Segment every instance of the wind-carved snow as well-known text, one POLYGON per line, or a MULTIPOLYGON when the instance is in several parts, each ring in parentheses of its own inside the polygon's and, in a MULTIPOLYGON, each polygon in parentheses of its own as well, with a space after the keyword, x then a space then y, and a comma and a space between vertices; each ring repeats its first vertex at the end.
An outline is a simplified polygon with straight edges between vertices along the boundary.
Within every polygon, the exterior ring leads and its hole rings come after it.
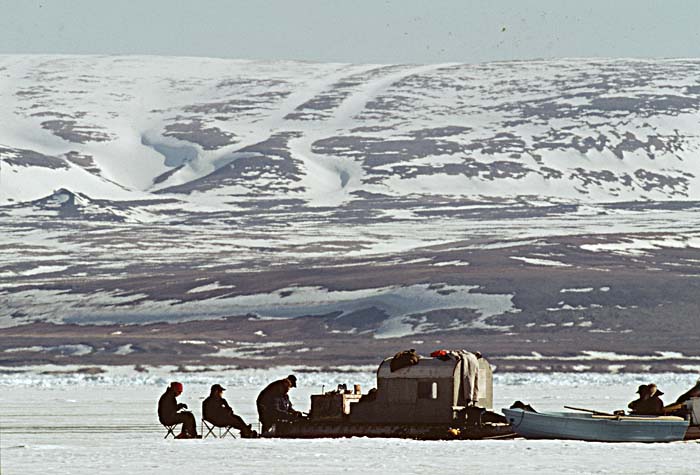
POLYGON ((470 262, 456 260, 456 261, 435 262, 431 265, 438 267, 449 266, 468 266, 470 262))
POLYGON ((693 248, 694 249, 700 249, 700 236, 696 235, 681 235, 679 236, 665 236, 661 238, 649 237, 637 237, 627 238, 618 242, 614 242, 595 244, 585 244, 580 247, 586 251, 598 252, 604 251, 617 254, 634 256, 646 254, 650 251, 666 248, 681 249, 693 248))
MULTIPOLYGON (((457 321, 447 326, 448 329, 474 328, 504 330, 509 327, 488 324, 489 317, 519 311, 512 303, 513 295, 479 293, 479 286, 451 286, 434 284, 364 289, 356 291, 332 291, 318 287, 293 287, 280 289, 276 292, 204 299, 192 302, 171 300, 159 301, 144 299, 142 295, 118 295, 107 293, 84 296, 61 292, 36 290, 23 292, 23 298, 33 300, 32 318, 41 317, 49 321, 80 323, 111 323, 115 322, 146 323, 151 322, 219 318, 232 315, 256 314, 261 318, 290 318, 308 315, 323 315, 336 312, 339 318, 360 311, 373 308, 385 316, 385 321, 377 322, 376 337, 381 338, 435 331, 446 326, 431 323, 425 315, 432 311, 453 308, 467 309, 476 313, 477 317, 469 321, 457 321), (66 317, 57 316, 53 310, 59 302, 66 317)), ((17 323, 20 318, 9 319, 5 318, 4 324, 17 323)), ((1 311, 7 315, 19 309, 11 307, 1 311)))
POLYGON ((587 307, 588 306, 578 305, 574 306, 560 302, 558 307, 549 307, 545 310, 553 312, 566 310, 573 311, 577 311, 586 310, 590 308, 593 308, 593 306, 587 307))
MULTIPOLYGON (((139 307, 139 302, 148 296, 141 294, 122 295, 118 292, 95 292, 89 295, 74 294, 67 291, 33 289, 18 292, 14 294, 12 299, 4 308, 0 309, 0 327, 11 326, 21 323, 25 320, 32 321, 34 315, 51 322, 78 321, 94 313, 95 321, 99 321, 107 315, 129 313, 128 308, 139 307), (11 316, 16 312, 23 313, 31 303, 32 317, 28 313, 26 318, 11 316), (55 311, 59 308, 60 312, 55 311)), ((165 309, 167 304, 162 304, 165 309)), ((155 306, 160 306, 156 302, 155 306)))
MULTIPOLYGON (((394 312, 401 315, 391 317, 385 320, 375 334, 375 338, 390 338, 434 331, 447 328, 452 330, 461 329, 485 329, 507 331, 510 327, 501 325, 489 324, 488 319, 493 316, 504 314, 515 314, 519 311, 513 304, 512 299, 513 295, 501 294, 485 294, 472 291, 478 288, 478 286, 454 286, 446 289, 455 292, 439 298, 432 297, 433 302, 426 301, 426 296, 421 296, 419 300, 401 294, 404 298, 396 305, 398 309, 394 312), (430 310, 440 308, 464 308, 473 310, 479 317, 470 322, 463 322, 452 325, 439 327, 431 323, 424 313, 430 310)), ((406 289, 406 292, 413 292, 415 289, 406 289)))
POLYGON ((18 274, 21 275, 29 276, 42 274, 58 272, 62 271, 68 268, 68 266, 64 266, 60 265, 61 266, 38 266, 32 269, 27 270, 18 274))
MULTIPOLYGON (((537 352, 533 352, 529 355, 522 355, 504 356, 503 359, 510 360, 532 360, 543 361, 547 360, 566 361, 594 361, 599 360, 622 361, 635 361, 640 359, 638 355, 623 354, 612 352, 604 352, 589 350, 581 351, 577 356, 547 356, 537 352)), ((653 361, 676 360, 700 361, 700 356, 689 356, 679 352, 669 351, 656 351, 651 354, 643 356, 645 360, 653 361)))
POLYGON ((425 314, 434 310, 457 308, 473 309, 479 316, 472 321, 455 323, 448 329, 479 328, 504 330, 509 327, 490 325, 487 321, 489 317, 506 313, 517 313, 518 309, 512 303, 512 295, 489 294, 474 292, 479 286, 436 286, 414 285, 414 286, 367 289, 359 291, 330 291, 320 288, 296 288, 282 289, 276 294, 242 296, 229 299, 227 305, 231 312, 236 314, 255 313, 263 318, 286 318, 303 315, 320 315, 332 312, 340 312, 337 318, 365 309, 374 308, 385 314, 386 318, 373 335, 377 338, 386 338, 428 332, 442 328, 430 323, 425 314))
POLYGON ((134 352, 133 346, 130 344, 124 344, 126 345, 119 346, 114 352, 115 355, 118 355, 123 356, 128 355, 134 352))
POLYGON ((222 285, 218 281, 213 283, 201 286, 194 288, 188 290, 187 293, 196 293, 205 292, 213 290, 226 289, 234 289, 236 286, 222 285))
POLYGON ((256 360, 269 360, 275 357, 264 355, 265 350, 271 348, 284 348, 292 351, 304 344, 301 342, 232 342, 234 347, 216 349, 218 351, 205 355, 210 358, 242 358, 256 360))
POLYGON ((570 264, 563 263, 563 262, 545 259, 514 256, 510 256, 510 259, 518 260, 526 263, 526 264, 543 266, 560 267, 570 267, 570 264))
POLYGON ((17 347, 4 350, 5 353, 24 352, 58 353, 62 355, 83 356, 90 354, 94 351, 91 346, 82 344, 77 344, 75 345, 61 345, 48 347, 48 346, 17 347))

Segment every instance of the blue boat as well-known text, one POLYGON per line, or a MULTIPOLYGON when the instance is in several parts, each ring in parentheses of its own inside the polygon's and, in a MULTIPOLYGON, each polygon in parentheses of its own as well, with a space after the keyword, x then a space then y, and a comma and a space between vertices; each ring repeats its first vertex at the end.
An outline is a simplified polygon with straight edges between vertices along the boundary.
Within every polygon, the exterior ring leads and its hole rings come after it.
POLYGON ((607 442, 666 442, 683 440, 690 422, 680 417, 668 416, 643 416, 621 415, 585 414, 566 412, 551 412, 543 413, 527 411, 520 409, 503 409, 502 411, 515 432, 524 438, 553 439, 566 439, 607 442))

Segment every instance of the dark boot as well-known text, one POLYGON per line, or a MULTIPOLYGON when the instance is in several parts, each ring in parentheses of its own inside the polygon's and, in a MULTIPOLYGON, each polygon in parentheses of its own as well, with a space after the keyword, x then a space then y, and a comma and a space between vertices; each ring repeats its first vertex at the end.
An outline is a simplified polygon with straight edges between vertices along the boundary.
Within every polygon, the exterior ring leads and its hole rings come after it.
POLYGON ((252 425, 249 424, 241 430, 241 437, 244 438, 257 438, 259 437, 258 433, 254 430, 252 429, 252 425))

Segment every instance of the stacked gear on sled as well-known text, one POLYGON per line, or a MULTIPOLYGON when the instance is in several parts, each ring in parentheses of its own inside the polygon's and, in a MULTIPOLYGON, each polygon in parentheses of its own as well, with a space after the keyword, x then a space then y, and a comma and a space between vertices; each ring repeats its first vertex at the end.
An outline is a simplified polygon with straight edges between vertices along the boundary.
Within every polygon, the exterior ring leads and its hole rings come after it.
POLYGON ((441 350, 428 357, 420 356, 413 350, 406 350, 382 361, 377 370, 377 387, 362 395, 358 384, 351 389, 341 384, 336 390, 311 396, 311 410, 308 418, 276 427, 272 437, 346 437, 350 436, 399 437, 424 439, 477 438, 507 437, 513 434, 505 419, 492 411, 492 371, 489 362, 479 354, 466 351, 441 350))

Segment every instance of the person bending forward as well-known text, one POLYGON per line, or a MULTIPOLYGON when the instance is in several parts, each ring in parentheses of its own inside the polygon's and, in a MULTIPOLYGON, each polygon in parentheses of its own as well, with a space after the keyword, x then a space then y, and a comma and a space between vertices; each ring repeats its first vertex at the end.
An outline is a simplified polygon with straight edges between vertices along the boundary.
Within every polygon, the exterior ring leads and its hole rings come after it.
POLYGON ((302 414, 293 408, 288 394, 290 389, 296 386, 296 377, 290 374, 287 378, 275 381, 271 383, 261 391, 256 401, 260 421, 262 425, 262 433, 265 434, 278 422, 289 422, 300 419, 302 414))

